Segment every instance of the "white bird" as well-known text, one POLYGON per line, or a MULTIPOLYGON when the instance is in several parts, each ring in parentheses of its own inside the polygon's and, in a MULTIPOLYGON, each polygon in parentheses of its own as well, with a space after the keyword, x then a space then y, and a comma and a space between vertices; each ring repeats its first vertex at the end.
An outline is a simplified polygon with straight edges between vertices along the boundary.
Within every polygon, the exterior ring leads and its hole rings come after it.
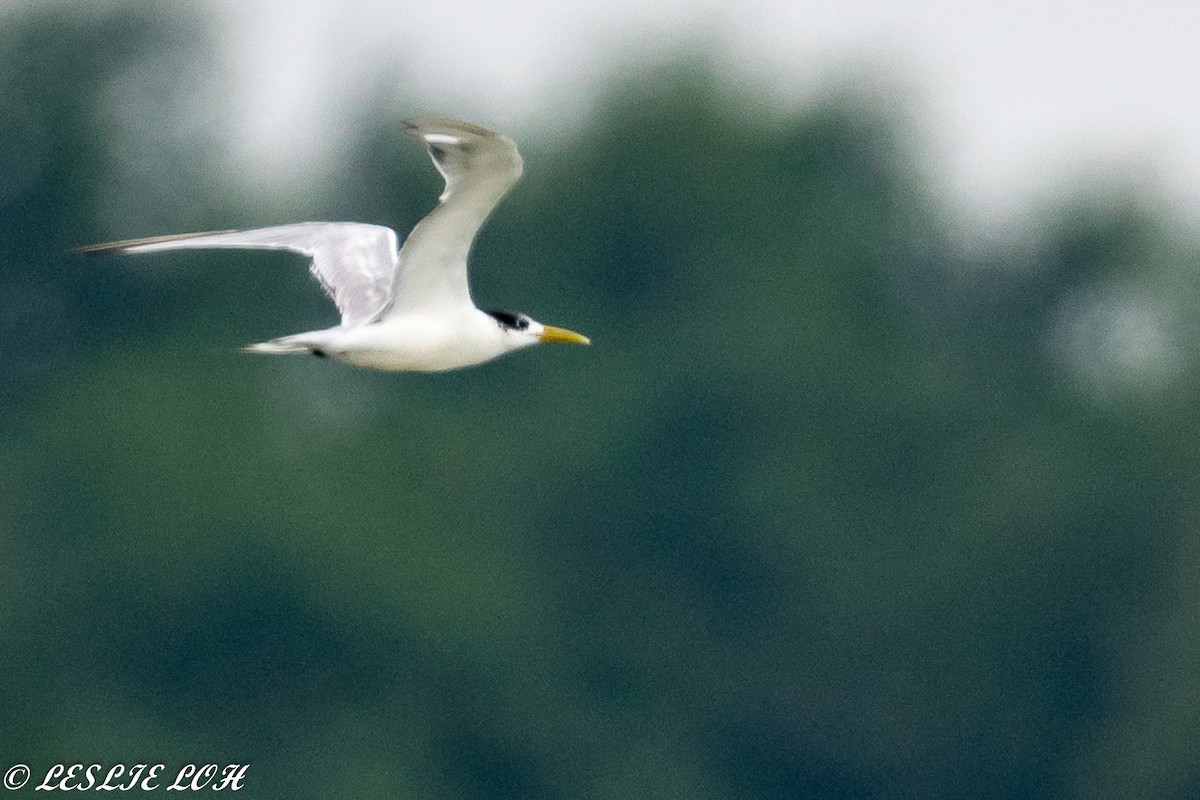
POLYGON ((270 354, 309 353, 363 367, 392 371, 444 371, 478 364, 540 342, 590 344, 587 336, 538 322, 522 313, 478 310, 469 291, 467 261, 476 234, 496 205, 521 176, 524 164, 512 139, 467 123, 444 118, 422 117, 404 123, 405 132, 423 141, 446 184, 437 207, 415 226, 401 249, 393 229, 372 224, 339 222, 306 222, 254 229, 180 234, 114 242, 77 248, 83 253, 144 253, 193 248, 245 248, 290 250, 311 257, 310 271, 339 310, 342 323, 336 327, 287 336, 245 347, 245 351, 270 354))

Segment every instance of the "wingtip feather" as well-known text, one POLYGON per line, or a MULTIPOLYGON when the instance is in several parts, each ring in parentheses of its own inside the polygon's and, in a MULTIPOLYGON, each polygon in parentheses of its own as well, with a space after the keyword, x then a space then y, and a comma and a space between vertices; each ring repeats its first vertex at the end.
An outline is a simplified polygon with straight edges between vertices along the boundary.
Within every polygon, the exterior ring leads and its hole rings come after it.
POLYGON ((216 234, 236 233, 238 229, 227 229, 229 230, 195 232, 191 233, 164 235, 79 246, 71 249, 70 252, 85 255, 121 254, 131 252, 139 247, 216 234))
POLYGON ((428 141, 431 136, 450 137, 460 140, 464 135, 469 136, 494 137, 498 135, 494 132, 473 124, 447 117, 442 117, 431 115, 422 115, 402 121, 401 126, 403 132, 412 137, 428 141))

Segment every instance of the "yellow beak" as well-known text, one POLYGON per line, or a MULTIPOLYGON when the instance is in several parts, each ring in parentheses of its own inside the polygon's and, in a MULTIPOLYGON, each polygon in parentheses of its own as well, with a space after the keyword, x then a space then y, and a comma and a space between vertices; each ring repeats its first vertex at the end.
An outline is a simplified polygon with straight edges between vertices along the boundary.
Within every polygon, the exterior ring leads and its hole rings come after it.
POLYGON ((545 343, 563 343, 589 345, 591 339, 578 333, 565 329, 552 326, 546 325, 539 337, 539 341, 545 343))

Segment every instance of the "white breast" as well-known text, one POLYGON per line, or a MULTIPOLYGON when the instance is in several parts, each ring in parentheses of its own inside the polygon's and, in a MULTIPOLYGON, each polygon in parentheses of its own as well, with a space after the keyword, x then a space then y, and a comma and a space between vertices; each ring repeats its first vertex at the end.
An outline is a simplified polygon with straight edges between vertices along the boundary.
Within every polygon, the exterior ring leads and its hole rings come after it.
POLYGON ((351 329, 331 329, 327 333, 331 335, 324 351, 330 356, 354 365, 389 371, 415 371, 436 372, 480 364, 511 350, 509 339, 494 319, 473 307, 458 313, 414 313, 389 317, 379 322, 351 329))

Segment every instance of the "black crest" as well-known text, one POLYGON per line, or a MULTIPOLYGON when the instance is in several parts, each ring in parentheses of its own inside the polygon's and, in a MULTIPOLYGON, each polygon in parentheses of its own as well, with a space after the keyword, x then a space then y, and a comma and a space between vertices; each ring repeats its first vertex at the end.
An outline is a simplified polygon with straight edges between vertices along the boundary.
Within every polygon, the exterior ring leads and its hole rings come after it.
POLYGON ((494 318, 504 328, 516 330, 524 330, 528 328, 530 323, 530 318, 524 314, 493 310, 487 310, 486 313, 494 318))

